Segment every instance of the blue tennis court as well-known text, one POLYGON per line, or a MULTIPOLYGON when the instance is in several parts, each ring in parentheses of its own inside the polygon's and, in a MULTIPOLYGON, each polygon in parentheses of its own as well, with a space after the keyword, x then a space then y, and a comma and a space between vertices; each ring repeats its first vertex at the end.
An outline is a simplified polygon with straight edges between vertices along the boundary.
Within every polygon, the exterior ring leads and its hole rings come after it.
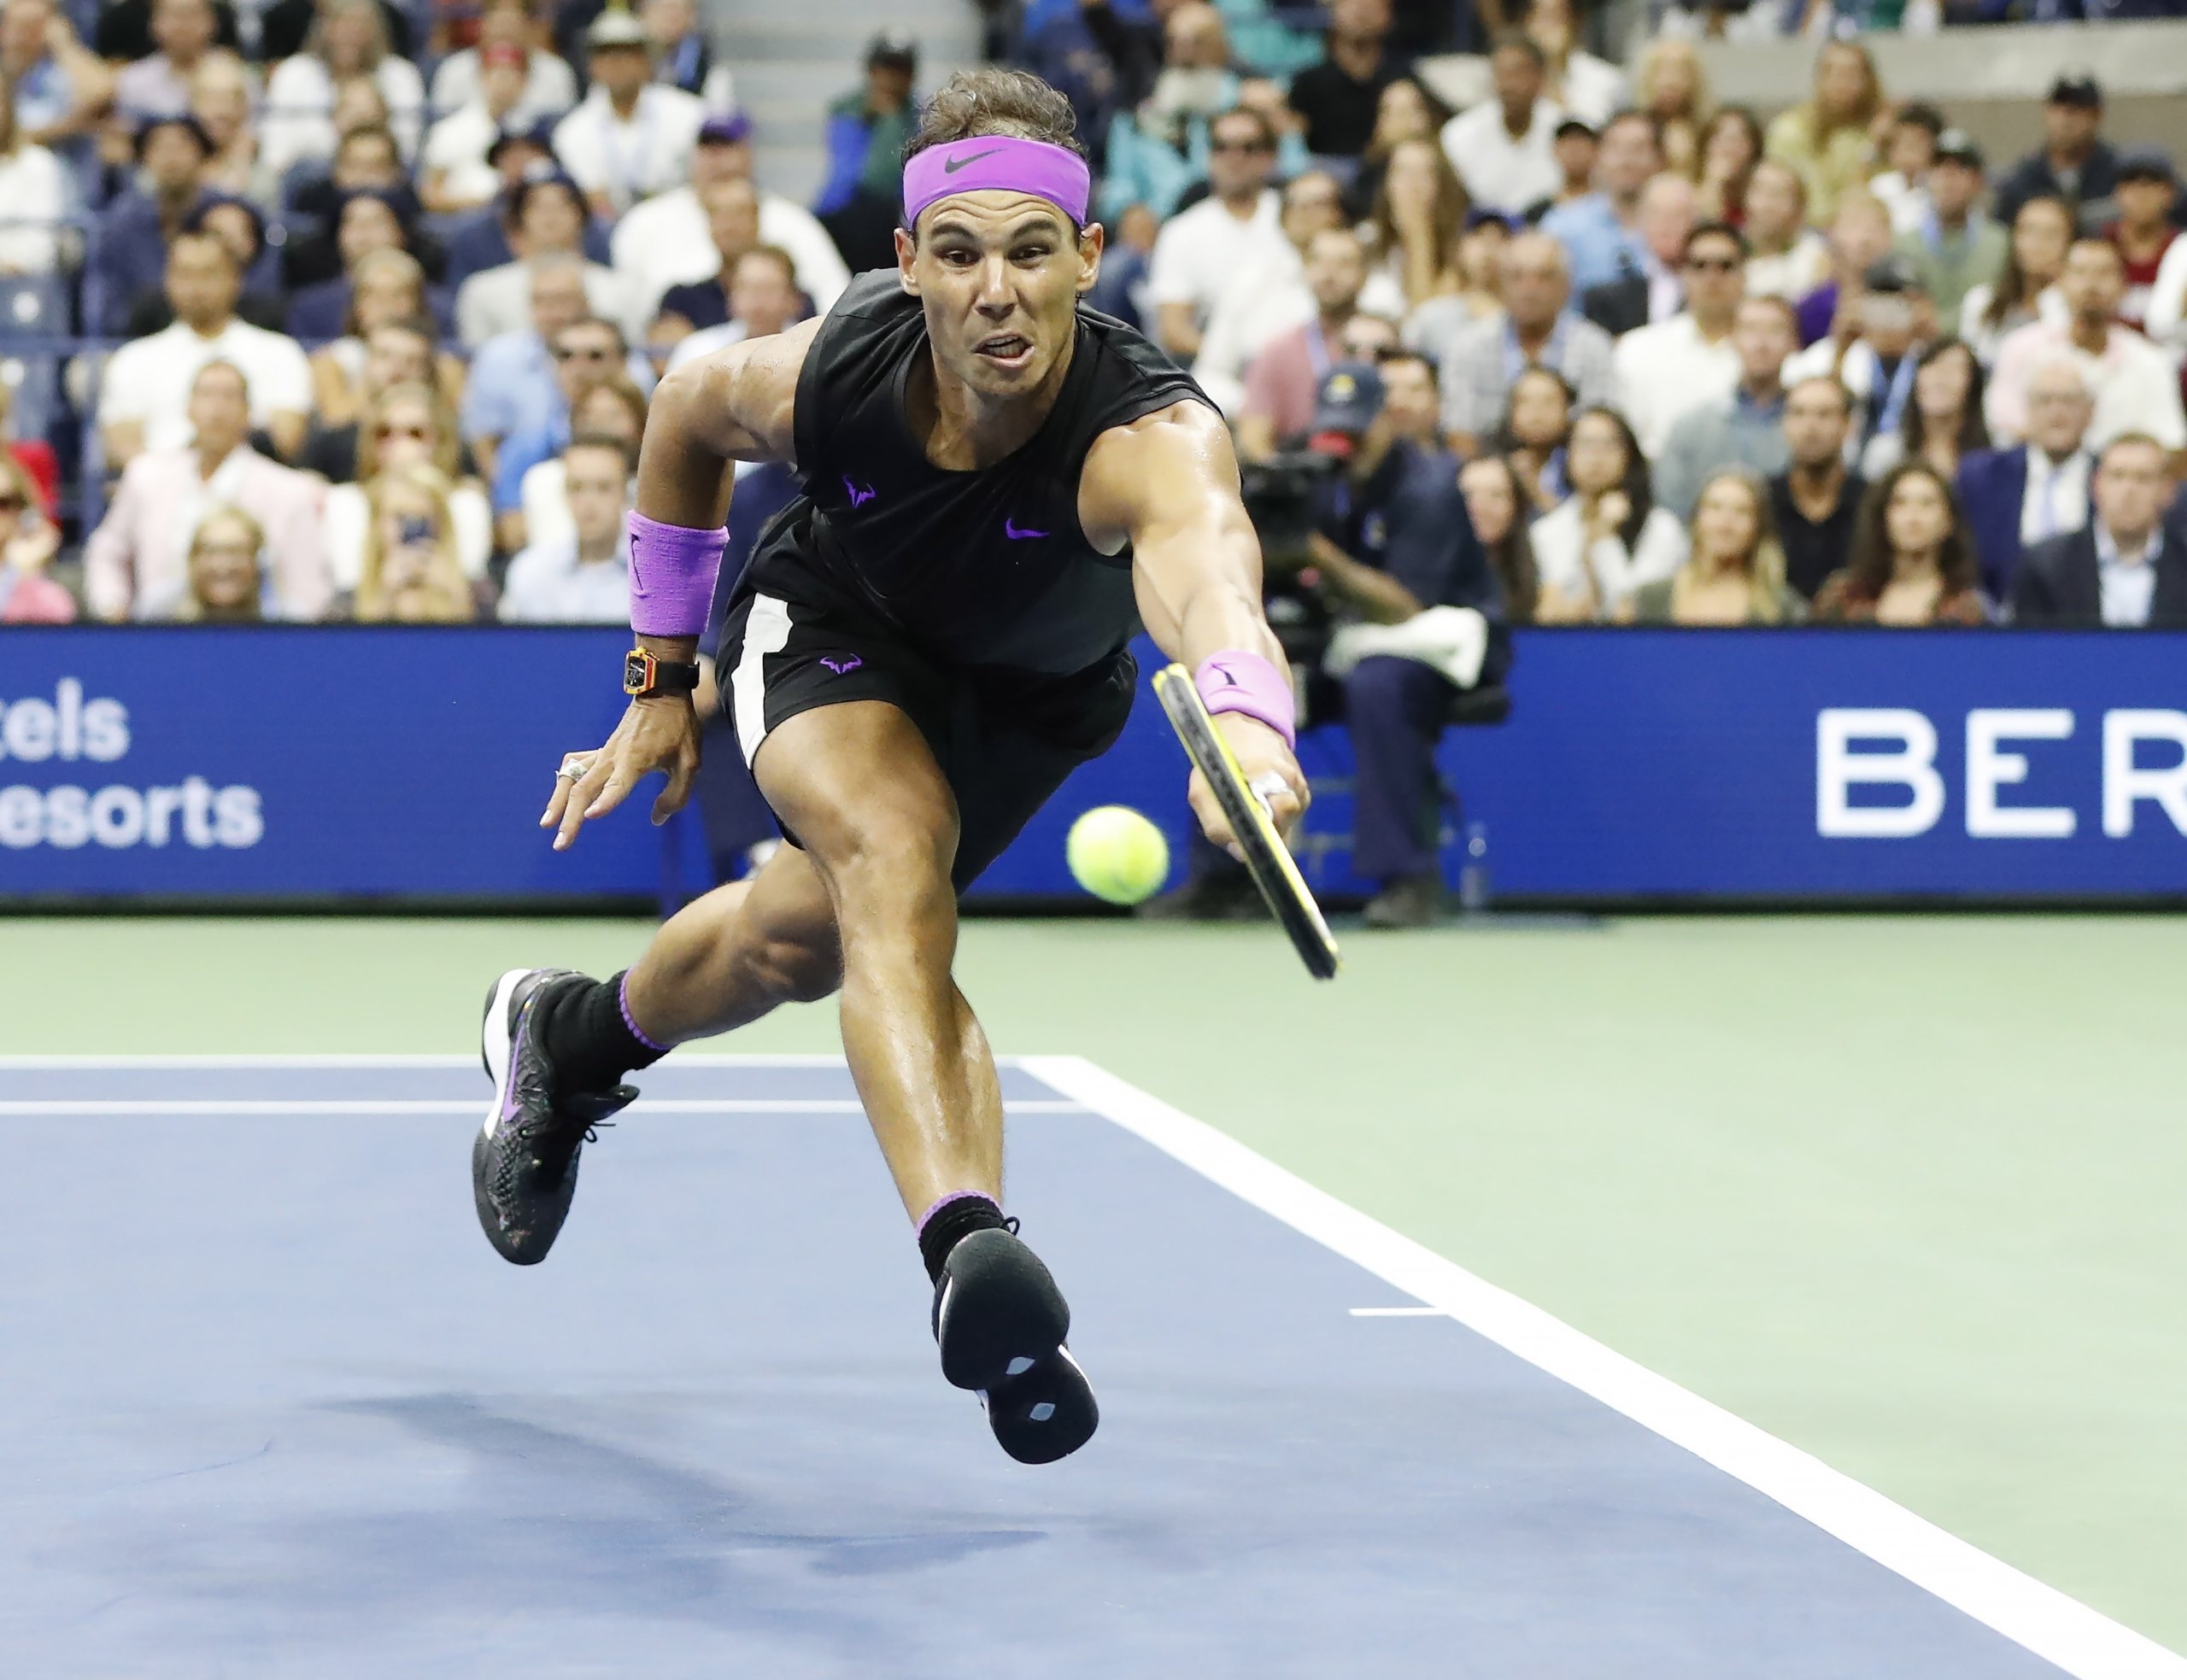
POLYGON ((990 1669, 1033 1676, 1849 1677, 2180 1676, 2187 1664, 1646 1373, 1076 1057, 1024 1058, 1007 1067, 1012 1207, 1073 1301, 1075 1347, 1100 1393, 1103 1431, 1077 1458, 1035 1471, 1003 1457, 971 1399, 937 1374, 918 1256, 841 1063, 677 1056, 640 1077, 645 1098, 590 1150, 572 1223, 544 1267, 519 1271, 494 1256, 474 1224, 466 1150, 489 1093, 478 1065, 456 1059, 15 1060, 0 1064, 6 1270, 1 1278, 0 1673, 60 1677, 957 1676, 990 1669))

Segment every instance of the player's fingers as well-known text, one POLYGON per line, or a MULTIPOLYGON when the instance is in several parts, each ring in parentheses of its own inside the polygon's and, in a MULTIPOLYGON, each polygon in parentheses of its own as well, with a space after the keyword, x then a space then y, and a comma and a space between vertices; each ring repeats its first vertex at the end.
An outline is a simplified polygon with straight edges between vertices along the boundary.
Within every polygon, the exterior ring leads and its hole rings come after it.
POLYGON ((698 755, 688 749, 679 753, 669 774, 667 786, 655 800, 652 812, 652 821, 657 826, 665 822, 684 806, 689 798, 698 767, 698 755))
POLYGON ((584 811, 588 820, 605 816, 620 805, 643 774, 643 770, 619 762, 594 793, 584 811))
POLYGON ((1230 852, 1234 857, 1239 855, 1234 833, 1204 779, 1196 770, 1191 777, 1187 792, 1188 803, 1208 840, 1213 844, 1230 852))
POLYGON ((589 817, 600 814, 599 799, 612 774, 616 756, 613 750, 604 748, 593 760, 582 777, 572 783, 554 846, 557 850, 566 849, 589 817))

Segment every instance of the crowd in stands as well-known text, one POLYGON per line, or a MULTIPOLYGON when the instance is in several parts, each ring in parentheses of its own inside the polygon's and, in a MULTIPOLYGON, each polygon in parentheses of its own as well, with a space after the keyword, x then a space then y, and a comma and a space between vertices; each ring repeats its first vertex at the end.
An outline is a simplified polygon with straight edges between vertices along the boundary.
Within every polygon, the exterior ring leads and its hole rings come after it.
MULTIPOLYGON (((2106 139, 2102 89, 2069 70, 2049 89, 2028 155, 1998 168, 1933 106, 1891 96, 1864 31, 1948 22, 2167 15, 2171 3, 1655 8, 1653 34, 1627 56, 1571 0, 1473 6, 1330 0, 1313 27, 1260 0, 1035 0, 991 19, 990 46, 1067 92, 1096 169, 1108 247, 1094 303, 1153 335, 1225 410, 1248 464, 1316 451, 1345 458, 1349 500, 1410 497, 1485 567, 1496 623, 2187 625, 2187 526, 2173 495, 2187 449, 2181 366, 2187 352, 2187 207, 2169 156, 2106 139), (1818 42, 1809 97, 1772 119, 1713 100, 1694 37, 1805 35, 1818 42), (1482 52, 1481 97, 1453 110, 1422 56, 1461 45, 1482 52)), ((622 518, 651 386, 678 362, 826 309, 853 271, 891 261, 900 156, 921 88, 916 44, 883 32, 826 118, 826 179, 809 208, 759 184, 738 87, 765 72, 718 61, 694 0, 505 0, 412 9, 381 0, 0 0, 0 622, 282 619, 622 621, 622 518)), ((1328 526, 1310 552, 1270 557, 1347 616, 1385 623, 1450 602, 1377 584, 1328 526)), ((736 501, 746 532, 790 493, 787 473, 761 468, 736 501)))

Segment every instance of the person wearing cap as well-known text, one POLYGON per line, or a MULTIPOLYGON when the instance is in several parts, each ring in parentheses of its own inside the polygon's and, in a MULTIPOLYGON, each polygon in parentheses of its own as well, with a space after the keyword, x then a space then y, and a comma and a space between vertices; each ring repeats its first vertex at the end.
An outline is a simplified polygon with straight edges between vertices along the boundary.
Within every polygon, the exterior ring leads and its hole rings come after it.
POLYGON ((2117 154, 2101 137, 2104 108, 2103 94, 2096 79, 2084 73, 2069 73, 2054 80, 2043 110, 2043 144, 2015 163, 1997 184, 1993 211, 1999 221, 2009 226, 2027 199, 2045 196, 2059 197, 2075 208, 2084 231, 2093 231, 2108 218, 2110 202, 2117 183, 2117 154))
POLYGON ((1926 181, 1928 208, 1912 231, 1899 234, 1895 249, 1910 263, 1942 319, 1956 321, 1967 294, 1977 286, 1994 286, 2002 277, 2010 251, 2007 229, 1983 213, 1984 158, 1979 148, 1963 131, 1952 127, 1941 132, 1926 181))
POLYGON ((1496 38, 1488 57, 1493 94, 1446 122, 1439 138, 1473 201, 1515 216, 1559 189, 1563 179, 1552 151, 1554 130, 1563 112, 1545 97, 1546 59, 1539 45, 1522 33, 1509 32, 1496 38))
POLYGON ((1896 430, 1912 397, 1919 352, 1936 334, 1936 314, 1916 271, 1905 258, 1891 253, 1871 265, 1861 278, 1860 294, 1845 305, 1852 335, 1849 340, 1834 332, 1795 356, 1785 370, 1786 386, 1810 378, 1834 377, 1844 385, 1854 406, 1854 438, 1857 450, 1879 431, 1896 430))
POLYGON ((2101 238, 2082 237, 2069 249, 2060 285, 2069 314, 2063 325, 2039 319, 2010 333, 2001 345, 1985 405, 1993 438, 2001 442, 2017 441, 2029 433, 2029 390, 2034 371, 2062 354, 2082 360, 2097 395, 2089 433, 2090 445, 2099 450, 2112 438, 2127 431, 2145 432, 2173 451, 2187 448, 2187 414, 2183 413, 2178 370, 2170 357, 2143 334, 2118 323, 2117 313, 2125 290, 2124 264, 2115 246, 2101 238))
MULTIPOLYGON (((2102 231, 2120 251, 2126 272, 2126 291, 2119 313, 2123 322, 2168 344, 2178 325, 2179 299, 2174 295, 2167 303, 2161 332, 2149 325, 2166 257, 2176 249, 2184 249, 2172 217, 2178 198, 2178 184, 2170 159, 2158 148, 2136 147, 2121 153, 2114 196, 2118 215, 2102 231)), ((2187 290, 2187 257, 2173 266, 2173 286, 2187 290)))
POLYGON ((440 118, 428 132, 420 155, 420 196, 426 209, 437 214, 457 214, 490 202, 502 188, 502 180, 490 158, 506 127, 514 122, 525 92, 529 65, 523 48, 503 43, 480 47, 476 96, 471 102, 440 118))
POLYGON ((523 91, 507 124, 527 132, 540 124, 557 120, 575 106, 580 95, 576 73, 568 61, 536 43, 530 0, 486 0, 479 15, 478 43, 449 54, 436 68, 431 87, 432 109, 446 114, 478 102, 484 54, 495 47, 513 47, 523 54, 527 67, 523 91))
POLYGON ((918 62, 916 42, 901 31, 884 30, 871 37, 864 56, 864 82, 830 105, 825 132, 828 158, 825 179, 812 207, 854 272, 882 266, 892 260, 894 225, 900 204, 899 160, 916 126, 918 112, 913 91, 918 62))
POLYGON ((202 174, 212 152, 209 139, 194 117, 172 115, 150 119, 139 126, 136 138, 137 180, 98 213, 88 253, 85 307, 87 330, 110 337, 123 334, 137 297, 161 285, 167 249, 205 193, 202 174))
POLYGON ((655 80, 698 97, 709 115, 727 115, 738 108, 730 67, 714 61, 710 44, 700 24, 695 0, 642 0, 640 16, 654 46, 655 80))
POLYGON ((646 196, 678 186, 688 179, 690 159, 707 112, 697 96, 653 81, 653 44, 643 26, 625 9, 603 11, 586 32, 591 87, 584 101, 554 128, 554 149, 562 166, 585 191, 595 214, 610 222, 646 196))
MULTIPOLYGON (((617 222, 611 239, 612 260, 637 317, 650 321, 670 287, 710 280, 720 272, 721 259, 702 198, 717 182, 733 179, 753 181, 750 118, 746 114, 708 116, 699 132, 687 183, 637 203, 617 222)), ((809 210, 781 194, 759 187, 759 243, 777 247, 791 255, 800 283, 816 310, 824 313, 849 282, 849 270, 824 227, 809 210)))
POLYGON ((1588 290, 1615 282, 1626 273, 1645 266, 1647 245, 1640 229, 1640 202, 1645 188, 1663 167, 1654 120, 1639 112, 1627 112, 1614 118, 1604 126, 1593 150, 1592 190, 1577 199, 1560 203, 1540 219, 1540 231, 1560 241, 1568 253, 1575 293, 1583 296, 1588 290))

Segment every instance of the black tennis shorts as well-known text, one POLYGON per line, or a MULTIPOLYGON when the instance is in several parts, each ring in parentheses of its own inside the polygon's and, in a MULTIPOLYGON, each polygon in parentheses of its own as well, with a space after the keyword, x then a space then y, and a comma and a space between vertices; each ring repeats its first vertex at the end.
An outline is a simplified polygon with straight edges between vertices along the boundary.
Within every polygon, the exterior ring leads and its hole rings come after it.
MULTIPOLYGON (((1113 745, 1129 716, 1137 666, 1128 649, 1088 670, 1059 677, 941 664, 912 644, 899 630, 829 580, 789 545, 763 541, 733 596, 717 644, 720 700, 748 764, 768 733, 805 710, 853 700, 882 700, 905 712, 924 739, 958 804, 960 834, 951 881, 960 893, 995 859, 1073 770, 1113 745)), ((785 837, 794 846, 796 835, 777 811, 785 837)))

